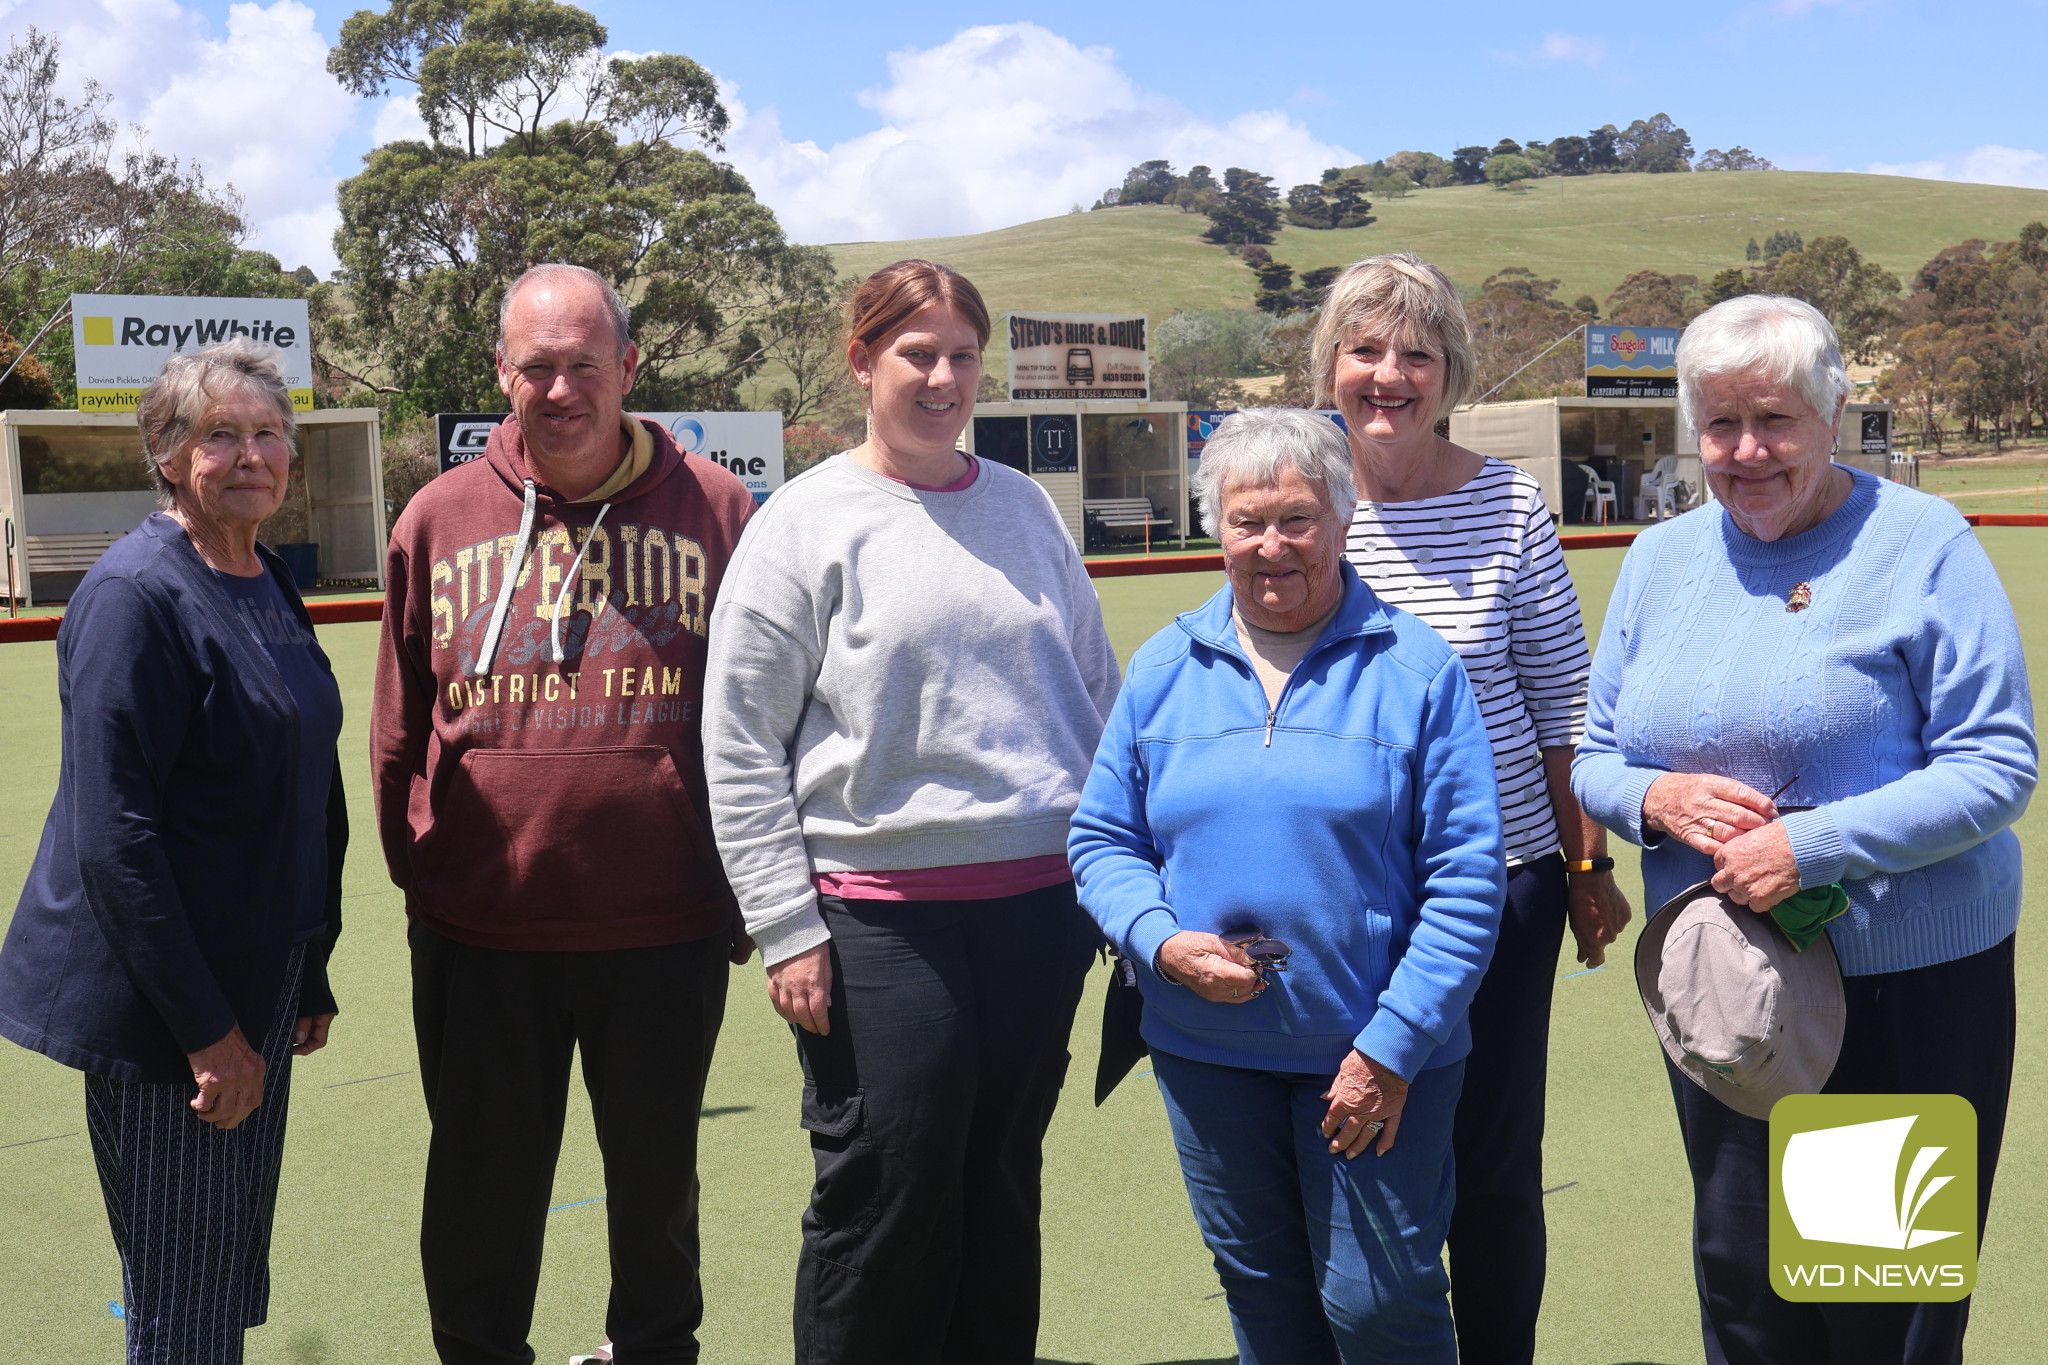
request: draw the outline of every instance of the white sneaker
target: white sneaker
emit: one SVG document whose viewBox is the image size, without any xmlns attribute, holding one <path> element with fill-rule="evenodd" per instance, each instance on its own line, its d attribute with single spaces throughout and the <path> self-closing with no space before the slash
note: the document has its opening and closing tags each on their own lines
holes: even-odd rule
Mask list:
<svg viewBox="0 0 2048 1365">
<path fill-rule="evenodd" d="M 571 1357 L 568 1365 L 610 1365 L 613 1359 L 612 1344 L 607 1338 L 600 1347 L 590 1354 Z"/>
</svg>

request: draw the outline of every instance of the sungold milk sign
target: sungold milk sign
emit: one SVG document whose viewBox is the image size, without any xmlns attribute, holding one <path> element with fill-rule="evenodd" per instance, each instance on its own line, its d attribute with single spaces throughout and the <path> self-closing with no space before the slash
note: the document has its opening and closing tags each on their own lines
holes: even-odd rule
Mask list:
<svg viewBox="0 0 2048 1365">
<path fill-rule="evenodd" d="M 172 356 L 244 335 L 275 348 L 296 409 L 309 412 L 313 408 L 308 309 L 305 300 L 73 294 L 72 325 L 80 412 L 132 412 L 138 406 L 142 391 Z"/>
</svg>

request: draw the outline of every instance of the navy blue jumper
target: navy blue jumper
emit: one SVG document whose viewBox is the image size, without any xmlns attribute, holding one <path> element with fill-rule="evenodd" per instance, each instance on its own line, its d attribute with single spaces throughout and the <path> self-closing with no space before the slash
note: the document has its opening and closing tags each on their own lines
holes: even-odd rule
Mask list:
<svg viewBox="0 0 2048 1365">
<path fill-rule="evenodd" d="M 175 520 L 158 512 L 111 548 L 84 577 L 56 638 L 63 755 L 58 787 L 34 862 L 0 952 L 0 1036 L 87 1073 L 139 1083 L 190 1083 L 188 1055 L 221 1041 L 236 1023 L 255 1048 L 270 1025 L 296 935 L 299 713 L 281 675 Z M 336 1012 L 325 968 L 340 931 L 340 877 L 349 829 L 338 760 L 323 814 L 327 837 L 326 930 L 306 945 L 300 1015 Z M 313 625 L 282 561 L 259 546 L 263 561 L 309 636 Z M 333 672 L 318 643 L 308 646 L 321 668 Z"/>
</svg>

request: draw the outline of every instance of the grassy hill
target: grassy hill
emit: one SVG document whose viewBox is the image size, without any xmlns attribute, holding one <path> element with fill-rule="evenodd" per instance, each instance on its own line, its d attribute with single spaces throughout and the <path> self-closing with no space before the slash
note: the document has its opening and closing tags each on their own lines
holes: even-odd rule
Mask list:
<svg viewBox="0 0 2048 1365">
<path fill-rule="evenodd" d="M 1468 291 L 1503 266 L 1520 265 L 1560 281 L 1559 298 L 1590 294 L 1603 301 L 1626 275 L 1641 268 L 1700 275 L 1743 263 L 1746 243 L 1786 228 L 1812 238 L 1838 232 L 1903 280 L 1942 247 L 1973 237 L 2010 240 L 2030 219 L 2048 220 L 2048 191 L 1842 173 L 1726 172 L 1548 178 L 1506 193 L 1484 186 L 1422 190 L 1402 199 L 1375 199 L 1376 223 L 1340 232 L 1285 228 L 1271 250 L 1298 271 L 1407 248 L 1438 264 Z M 853 278 L 908 255 L 949 262 L 977 281 L 997 317 L 1010 308 L 1097 312 L 1135 311 L 1162 318 L 1181 307 L 1250 306 L 1256 281 L 1237 259 L 1198 239 L 1207 219 L 1168 207 L 1134 207 L 1050 218 L 988 233 L 936 239 L 833 245 L 840 272 Z"/>
</svg>

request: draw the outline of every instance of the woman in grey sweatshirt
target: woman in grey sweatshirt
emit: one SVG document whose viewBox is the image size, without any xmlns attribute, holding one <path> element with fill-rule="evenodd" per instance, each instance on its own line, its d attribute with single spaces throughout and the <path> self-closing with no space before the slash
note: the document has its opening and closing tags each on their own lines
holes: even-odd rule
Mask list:
<svg viewBox="0 0 2048 1365">
<path fill-rule="evenodd" d="M 811 1133 L 817 1184 L 805 1215 L 794 1313 L 798 1359 L 810 1362 L 1032 1362 L 1039 1309 L 1039 1150 L 1064 1076 L 1072 1017 L 1099 933 L 1077 903 L 1064 852 L 1067 829 L 1119 682 L 1094 590 L 1051 498 L 1025 475 L 956 450 L 972 409 L 990 318 L 975 286 L 945 266 L 906 260 L 878 271 L 853 294 L 847 358 L 871 405 L 870 439 L 790 482 L 753 517 L 730 563 L 711 623 L 703 734 L 712 818 L 723 863 L 768 970 L 771 1001 L 793 1026 L 805 1075 L 801 1125 Z"/>
</svg>

